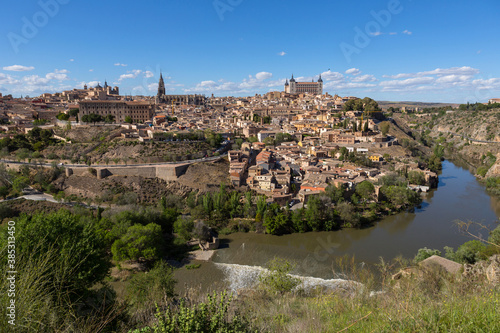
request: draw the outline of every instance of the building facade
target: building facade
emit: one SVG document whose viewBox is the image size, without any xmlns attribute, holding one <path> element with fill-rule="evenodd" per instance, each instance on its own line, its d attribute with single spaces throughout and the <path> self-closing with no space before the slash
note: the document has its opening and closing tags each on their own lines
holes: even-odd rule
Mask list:
<svg viewBox="0 0 500 333">
<path fill-rule="evenodd" d="M 156 98 L 156 104 L 164 103 L 168 104 L 181 105 L 204 105 L 206 101 L 206 97 L 203 95 L 194 94 L 196 95 L 165 95 L 165 86 L 163 78 L 161 72 L 158 86 L 158 90 Z"/>
<path fill-rule="evenodd" d="M 130 101 L 113 101 L 110 100 L 106 101 L 79 101 L 79 109 L 80 117 L 90 114 L 97 114 L 103 117 L 110 115 L 114 116 L 116 122 L 125 122 L 125 117 L 130 116 L 134 123 L 150 121 L 154 115 L 155 109 L 154 105 L 148 102 Z"/>
<path fill-rule="evenodd" d="M 292 74 L 290 81 L 286 80 L 285 85 L 285 93 L 293 94 L 297 94 L 308 93 L 316 95 L 323 95 L 323 81 L 320 74 L 317 82 L 311 81 L 313 82 L 296 82 Z"/>
</svg>

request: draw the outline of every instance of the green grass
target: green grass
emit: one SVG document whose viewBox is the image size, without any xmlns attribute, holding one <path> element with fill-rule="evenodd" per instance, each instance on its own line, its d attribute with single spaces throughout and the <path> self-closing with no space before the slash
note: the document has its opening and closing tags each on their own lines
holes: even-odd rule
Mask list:
<svg viewBox="0 0 500 333">
<path fill-rule="evenodd" d="M 416 280 L 401 283 L 400 287 L 387 289 L 382 293 L 372 296 L 363 292 L 353 297 L 336 294 L 309 297 L 290 294 L 279 298 L 271 298 L 263 294 L 257 293 L 244 300 L 239 307 L 240 312 L 250 314 L 253 328 L 259 331 L 280 332 L 336 332 L 347 328 L 354 332 L 500 332 L 500 288 L 482 286 L 465 291 L 461 289 L 463 284 L 445 284 L 441 290 L 434 294 L 421 285 Z"/>
</svg>

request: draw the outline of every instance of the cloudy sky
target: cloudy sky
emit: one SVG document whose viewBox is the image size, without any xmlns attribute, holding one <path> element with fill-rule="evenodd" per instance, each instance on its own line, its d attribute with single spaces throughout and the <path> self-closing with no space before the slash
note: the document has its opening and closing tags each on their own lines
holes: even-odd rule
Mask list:
<svg viewBox="0 0 500 333">
<path fill-rule="evenodd" d="M 500 53 L 498 13 L 500 5 L 499 1 L 489 0 L 474 3 L 469 0 L 396 0 L 318 1 L 208 0 L 128 1 L 28 0 L 4 3 L 0 30 L 0 93 L 35 96 L 45 92 L 54 92 L 107 82 L 111 85 L 118 85 L 122 94 L 155 95 L 161 70 L 169 93 L 192 93 L 243 96 L 283 89 L 283 83 L 293 74 L 299 80 L 316 80 L 321 73 L 326 91 L 332 94 L 371 97 L 380 100 L 395 100 L 461 103 L 500 98 Z"/>
</svg>

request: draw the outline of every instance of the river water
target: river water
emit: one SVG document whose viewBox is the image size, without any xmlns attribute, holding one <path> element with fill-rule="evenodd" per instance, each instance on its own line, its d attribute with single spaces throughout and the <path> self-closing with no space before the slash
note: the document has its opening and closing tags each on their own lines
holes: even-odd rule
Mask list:
<svg viewBox="0 0 500 333">
<path fill-rule="evenodd" d="M 373 264 L 379 262 L 380 256 L 387 260 L 400 255 L 406 258 L 413 258 L 419 249 L 424 247 L 438 249 L 444 253 L 443 246 L 457 247 L 471 238 L 461 233 L 456 224 L 457 220 L 478 222 L 494 229 L 500 215 L 500 199 L 489 196 L 484 188 L 466 168 L 456 165 L 449 161 L 444 161 L 438 188 L 425 195 L 423 204 L 412 212 L 406 212 L 387 217 L 367 229 L 347 229 L 331 232 L 315 232 L 278 236 L 249 233 L 237 233 L 222 237 L 222 247 L 215 254 L 212 262 L 203 262 L 201 268 L 194 270 L 178 269 L 175 274 L 180 288 L 191 287 L 198 287 L 204 290 L 217 289 L 227 287 L 234 290 L 244 287 L 250 287 L 268 261 L 275 257 L 287 259 L 296 265 L 293 273 L 308 278 L 308 284 L 337 285 L 335 259 L 343 255 L 353 256 L 358 264 Z M 487 239 L 487 231 L 477 231 L 481 235 Z"/>
</svg>

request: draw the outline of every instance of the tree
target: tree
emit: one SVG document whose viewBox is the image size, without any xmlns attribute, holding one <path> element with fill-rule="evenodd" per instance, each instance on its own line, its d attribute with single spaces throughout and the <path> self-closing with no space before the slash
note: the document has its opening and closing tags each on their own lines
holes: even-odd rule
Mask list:
<svg viewBox="0 0 500 333">
<path fill-rule="evenodd" d="M 6 186 L 0 186 L 0 196 L 5 200 L 7 196 L 9 193 L 9 188 Z"/>
<path fill-rule="evenodd" d="M 373 195 L 375 192 L 375 188 L 373 184 L 371 182 L 367 181 L 363 181 L 357 185 L 355 191 L 362 199 L 367 200 L 371 199 Z"/>
<path fill-rule="evenodd" d="M 262 288 L 267 291 L 272 293 L 276 293 L 283 294 L 291 291 L 300 284 L 300 280 L 289 275 L 289 274 L 294 268 L 294 266 L 286 260 L 275 257 L 268 264 L 268 271 L 263 273 L 259 276 L 259 280 Z"/>
<path fill-rule="evenodd" d="M 340 218 L 348 225 L 354 227 L 358 226 L 359 222 L 359 218 L 357 214 L 353 205 L 347 202 L 342 202 L 337 205 L 337 209 L 336 209 L 338 213 Z"/>
<path fill-rule="evenodd" d="M 455 253 L 451 247 L 445 247 L 446 254 L 446 258 L 461 263 L 473 264 L 480 260 L 488 258 L 483 254 L 487 247 L 485 244 L 478 240 L 471 240 L 459 246 Z"/>
<path fill-rule="evenodd" d="M 65 121 L 69 120 L 70 116 L 69 114 L 61 113 L 60 112 L 57 116 L 56 114 L 56 118 L 59 120 Z"/>
<path fill-rule="evenodd" d="M 108 273 L 110 264 L 107 258 L 106 249 L 103 245 L 103 239 L 97 231 L 96 225 L 92 221 L 84 220 L 79 216 L 62 209 L 54 214 L 41 213 L 30 216 L 24 216 L 16 222 L 16 253 L 27 258 L 42 258 L 47 252 L 56 253 L 57 262 L 54 266 L 57 270 L 48 271 L 46 276 L 51 282 L 46 287 L 60 287 L 72 294 L 72 292 L 80 292 L 89 288 L 98 282 L 102 281 Z M 3 234 L 0 240 L 1 249 L 5 246 L 7 228 L 1 228 Z"/>
<path fill-rule="evenodd" d="M 104 119 L 105 122 L 108 123 L 113 123 L 115 120 L 115 116 L 110 114 L 108 114 Z"/>
<path fill-rule="evenodd" d="M 386 121 L 382 122 L 381 122 L 379 126 L 382 134 L 382 135 L 386 136 L 389 131 L 390 127 L 390 122 Z"/>
<path fill-rule="evenodd" d="M 421 202 L 421 197 L 415 192 L 403 186 L 384 186 L 380 189 L 384 195 L 389 200 L 391 204 L 397 207 L 404 207 L 417 204 Z"/>
<path fill-rule="evenodd" d="M 131 117 L 130 116 L 126 116 L 124 120 L 126 123 L 132 124 L 133 121 Z"/>
<path fill-rule="evenodd" d="M 133 307 L 135 311 L 143 311 L 148 308 L 152 304 L 157 304 L 157 306 L 161 304 L 165 305 L 166 298 L 170 298 L 176 295 L 174 290 L 176 281 L 173 276 L 173 271 L 172 267 L 163 261 L 158 261 L 149 272 L 134 274 L 127 285 L 126 289 L 127 293 L 127 299 Z"/>
<path fill-rule="evenodd" d="M 178 234 L 183 240 L 187 242 L 191 239 L 193 235 L 194 223 L 192 219 L 183 216 L 179 216 L 175 222 L 174 225 L 174 232 Z"/>
<path fill-rule="evenodd" d="M 92 122 L 95 126 L 96 121 L 97 122 L 103 121 L 103 117 L 97 114 L 92 113 L 87 115 L 82 116 L 82 121 L 88 123 Z"/>
<path fill-rule="evenodd" d="M 162 235 L 161 228 L 158 224 L 151 223 L 147 225 L 134 225 L 129 227 L 125 235 L 114 242 L 111 249 L 114 260 L 120 261 L 123 260 L 136 260 L 143 259 L 149 261 L 153 261 L 159 258 L 163 250 L 164 240 Z"/>
<path fill-rule="evenodd" d="M 273 137 L 269 136 L 270 137 L 266 137 L 263 141 L 266 145 L 267 146 L 275 145 L 275 141 Z"/>
<path fill-rule="evenodd" d="M 365 123 L 364 122 L 363 132 L 368 132 L 369 130 L 369 123 L 367 119 Z"/>
<path fill-rule="evenodd" d="M 441 251 L 435 249 L 433 250 L 425 247 L 419 249 L 416 256 L 415 255 L 414 261 L 415 263 L 419 263 L 419 262 L 424 260 L 434 255 L 441 256 Z"/>
<path fill-rule="evenodd" d="M 425 185 L 426 181 L 425 180 L 425 176 L 423 172 L 413 170 L 408 172 L 408 180 L 411 184 L 420 185 Z"/>
</svg>

